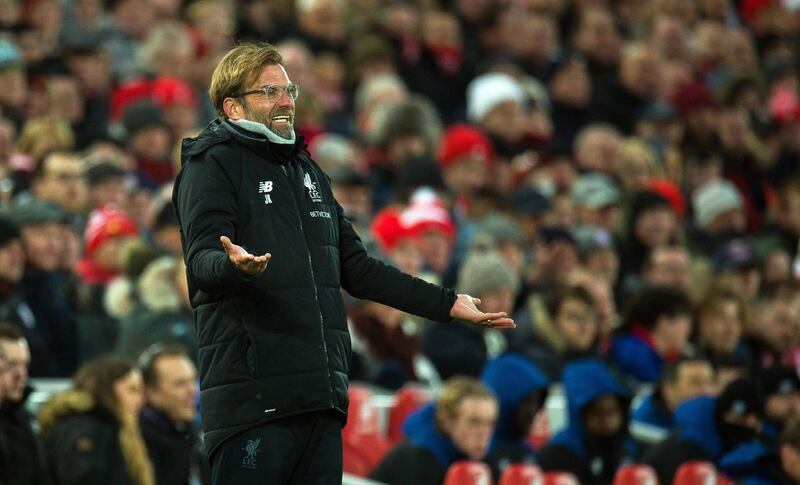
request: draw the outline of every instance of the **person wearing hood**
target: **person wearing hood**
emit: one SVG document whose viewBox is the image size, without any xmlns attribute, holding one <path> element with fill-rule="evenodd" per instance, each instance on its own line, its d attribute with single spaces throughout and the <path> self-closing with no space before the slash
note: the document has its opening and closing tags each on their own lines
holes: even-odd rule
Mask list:
<svg viewBox="0 0 800 485">
<path fill-rule="evenodd" d="M 660 381 L 656 390 L 645 397 L 633 411 L 629 428 L 632 436 L 642 445 L 653 445 L 665 439 L 673 428 L 674 420 L 674 413 L 678 406 L 687 400 L 699 396 L 713 394 L 715 380 L 713 366 L 706 359 L 694 357 L 685 357 L 673 363 L 666 364 Z"/>
<path fill-rule="evenodd" d="M 527 440 L 530 435 L 535 418 L 544 405 L 548 394 L 548 378 L 522 354 L 508 352 L 488 362 L 484 368 L 481 379 L 497 395 L 500 407 L 499 415 L 492 443 L 492 449 L 486 460 L 489 464 L 496 479 L 500 477 L 504 469 L 512 463 L 533 462 L 536 453 Z"/>
<path fill-rule="evenodd" d="M 348 384 L 352 347 L 341 289 L 355 298 L 371 300 L 439 323 L 457 319 L 487 328 L 514 328 L 506 313 L 484 313 L 478 309 L 479 299 L 415 278 L 369 255 L 333 194 L 330 179 L 310 156 L 303 138 L 295 133 L 295 103 L 301 88 L 290 81 L 280 51 L 269 43 L 247 43 L 229 49 L 213 71 L 209 93 L 218 116 L 197 137 L 185 139 L 181 147 L 182 166 L 174 184 L 173 199 L 179 222 L 190 296 L 198 332 L 198 356 L 205 449 L 212 464 L 212 484 L 249 483 L 329 483 L 341 480 L 343 467 L 341 434 L 348 407 Z"/>
<path fill-rule="evenodd" d="M 112 483 L 120 485 L 155 485 L 153 469 L 138 423 L 138 416 L 144 401 L 141 372 L 129 362 L 109 357 L 96 359 L 81 366 L 74 376 L 72 388 L 55 396 L 40 408 L 38 419 L 52 476 L 58 485 L 103 485 Z"/>
<path fill-rule="evenodd" d="M 758 377 L 759 396 L 764 408 L 764 421 L 761 433 L 763 438 L 772 443 L 777 443 L 784 428 L 790 421 L 800 418 L 800 379 L 794 368 L 779 365 L 764 370 Z"/>
<path fill-rule="evenodd" d="M 611 348 L 611 358 L 621 371 L 634 380 L 643 383 L 654 383 L 660 380 L 664 364 L 676 361 L 684 350 L 692 331 L 691 303 L 688 297 L 683 291 L 668 287 L 648 287 L 641 290 L 630 303 L 623 327 L 612 339 Z"/>
<path fill-rule="evenodd" d="M 498 417 L 498 402 L 492 391 L 479 381 L 471 377 L 459 376 L 446 381 L 434 403 L 429 404 L 409 416 L 403 427 L 406 440 L 392 449 L 370 475 L 371 479 L 392 485 L 396 484 L 437 485 L 441 484 L 450 465 L 459 460 L 483 460 L 490 449 L 491 439 Z"/>
<path fill-rule="evenodd" d="M 631 444 L 628 440 L 627 417 L 630 401 L 630 394 L 616 379 L 606 364 L 597 359 L 581 359 L 568 364 L 564 370 L 563 378 L 569 413 L 568 427 L 556 434 L 542 449 L 539 455 L 539 463 L 543 471 L 566 471 L 575 475 L 580 483 L 611 484 L 618 468 L 631 460 L 635 451 L 629 449 Z"/>
<path fill-rule="evenodd" d="M 755 456 L 751 449 L 737 450 L 740 445 L 748 445 L 755 441 L 762 422 L 760 404 L 754 383 L 745 377 L 731 382 L 717 398 L 703 396 L 688 400 L 675 411 L 674 431 L 666 440 L 650 449 L 643 458 L 644 462 L 650 465 L 656 470 L 660 483 L 671 483 L 676 472 L 680 465 L 688 461 L 708 461 L 719 465 L 732 451 L 735 455 L 741 452 L 745 456 L 734 461 L 747 461 Z"/>
</svg>

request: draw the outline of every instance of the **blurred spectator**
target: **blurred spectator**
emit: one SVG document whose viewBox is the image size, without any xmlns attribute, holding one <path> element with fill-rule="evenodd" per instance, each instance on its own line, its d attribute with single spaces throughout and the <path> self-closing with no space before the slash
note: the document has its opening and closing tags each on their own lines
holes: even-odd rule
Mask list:
<svg viewBox="0 0 800 485">
<path fill-rule="evenodd" d="M 158 249 L 178 258 L 182 258 L 182 252 L 180 238 L 180 231 L 174 207 L 169 199 L 162 199 L 155 202 L 156 210 L 151 233 L 153 243 Z M 157 207 L 160 203 L 160 208 Z"/>
<path fill-rule="evenodd" d="M 13 43 L 3 38 L 0 42 L 0 85 L 4 86 L 4 90 L 0 90 L 0 107 L 4 117 L 9 119 L 14 123 L 17 130 L 22 128 L 24 120 L 24 109 L 29 90 L 25 77 L 26 73 L 24 64 L 18 49 Z"/>
<path fill-rule="evenodd" d="M 508 464 L 526 462 L 531 463 L 535 461 L 535 451 L 527 441 L 532 432 L 535 418 L 543 407 L 548 395 L 548 379 L 524 355 L 516 353 L 505 353 L 500 356 L 487 362 L 481 376 L 482 381 L 494 392 L 498 399 L 500 408 L 497 424 L 492 441 L 491 451 L 486 459 L 492 468 L 494 477 L 500 477 Z"/>
<path fill-rule="evenodd" d="M 736 238 L 725 242 L 716 249 L 711 260 L 714 280 L 716 285 L 729 289 L 737 294 L 741 298 L 747 302 L 752 302 L 757 297 L 760 285 L 760 276 L 756 259 L 755 250 L 752 244 L 746 239 Z"/>
<path fill-rule="evenodd" d="M 766 295 L 755 304 L 752 321 L 749 329 L 748 344 L 753 356 L 754 366 L 764 368 L 779 364 L 797 368 L 798 356 L 800 349 L 800 332 L 798 328 L 800 321 L 800 303 L 796 289 L 783 287 L 777 289 L 771 294 Z"/>
<path fill-rule="evenodd" d="M 120 296 L 113 297 L 110 289 L 105 298 L 107 313 L 119 321 L 119 327 L 116 348 L 119 354 L 131 359 L 135 358 L 153 343 L 159 342 L 181 344 L 192 356 L 196 356 L 197 348 L 197 339 L 191 315 L 184 265 L 182 261 L 172 256 L 163 256 L 148 263 L 138 278 L 133 283 L 133 289 L 126 284 L 113 292 Z"/>
<path fill-rule="evenodd" d="M 482 129 L 489 137 L 496 150 L 498 157 L 507 161 L 517 154 L 524 143 L 524 139 L 527 130 L 525 116 L 526 104 L 528 100 L 522 85 L 515 79 L 507 74 L 496 72 L 490 72 L 476 77 L 467 88 L 467 98 L 466 113 L 468 121 Z"/>
<path fill-rule="evenodd" d="M 117 323 L 105 310 L 103 302 L 106 288 L 113 279 L 120 274 L 123 267 L 122 249 L 126 241 L 137 236 L 137 227 L 126 214 L 116 209 L 97 209 L 90 214 L 84 235 L 84 257 L 77 263 L 76 272 L 80 278 L 79 327 L 79 343 L 81 359 L 85 360 L 102 353 L 111 351 L 115 344 L 118 332 Z"/>
<path fill-rule="evenodd" d="M 36 485 L 49 483 L 44 460 L 41 453 L 39 440 L 33 429 L 31 416 L 26 408 L 26 403 L 33 390 L 28 384 L 28 372 L 31 361 L 31 356 L 27 342 L 22 332 L 15 327 L 0 321 L 0 351 L 3 355 L 7 368 L 5 396 L 0 406 L 0 434 L 8 443 L 8 463 L 15 464 L 5 471 L 10 474 L 9 483 L 29 485 Z"/>
<path fill-rule="evenodd" d="M 598 123 L 589 125 L 581 130 L 576 136 L 572 149 L 578 170 L 582 172 L 600 172 L 613 177 L 619 172 L 620 154 L 622 139 L 620 133 L 610 125 Z"/>
<path fill-rule="evenodd" d="M 78 224 L 88 206 L 86 181 L 82 172 L 82 161 L 72 153 L 59 152 L 48 154 L 39 162 L 31 176 L 31 195 L 40 201 L 53 203 L 73 219 Z"/>
<path fill-rule="evenodd" d="M 718 361 L 728 358 L 750 362 L 750 355 L 742 339 L 748 323 L 747 316 L 747 309 L 743 300 L 737 293 L 725 288 L 713 287 L 699 303 L 696 308 L 695 327 L 695 342 L 699 350 L 713 361 Z"/>
<path fill-rule="evenodd" d="M 564 366 L 571 360 L 592 353 L 598 341 L 599 331 L 595 309 L 596 303 L 590 293 L 581 286 L 555 288 L 549 291 L 544 298 L 537 294 L 532 295 L 521 310 L 514 317 L 519 329 L 509 336 L 512 340 L 512 348 L 526 355 L 547 377 L 550 382 L 556 382 L 560 379 Z"/>
<path fill-rule="evenodd" d="M 553 134 L 550 150 L 555 153 L 568 152 L 572 148 L 576 134 L 586 125 L 590 122 L 590 111 L 589 107 L 592 95 L 592 85 L 586 63 L 581 57 L 563 54 L 552 69 L 552 73 L 549 79 L 549 89 L 551 97 L 551 116 L 553 127 Z"/>
<path fill-rule="evenodd" d="M 676 243 L 678 238 L 680 221 L 673 207 L 665 197 L 652 191 L 641 191 L 634 194 L 631 201 L 624 232 L 625 243 L 621 251 L 621 275 L 623 283 L 623 288 L 628 289 L 628 285 L 635 284 L 636 274 L 641 273 L 650 254 L 655 248 Z M 633 278 L 634 282 L 627 282 L 627 278 Z"/>
<path fill-rule="evenodd" d="M 678 245 L 663 245 L 652 249 L 646 262 L 642 269 L 643 279 L 647 285 L 672 287 L 688 293 L 692 290 L 692 276 L 690 255 L 685 247 Z"/>
<path fill-rule="evenodd" d="M 77 332 L 74 303 L 70 298 L 73 286 L 69 276 L 62 271 L 62 261 L 67 258 L 64 235 L 65 213 L 55 206 L 33 199 L 18 199 L 6 213 L 19 227 L 26 266 L 25 274 L 21 283 L 23 297 L 32 318 L 26 329 L 31 342 L 40 342 L 42 346 L 32 345 L 32 359 L 36 364 L 32 372 L 34 377 L 67 377 L 78 367 Z"/>
<path fill-rule="evenodd" d="M 145 402 L 139 422 L 144 440 L 152 463 L 157 485 L 180 485 L 188 483 L 210 483 L 209 468 L 202 456 L 200 435 L 194 426 L 198 393 L 196 368 L 182 347 L 156 343 L 146 349 L 138 360 L 144 386 Z"/>
<path fill-rule="evenodd" d="M 548 212 L 551 208 L 551 202 L 544 194 L 532 187 L 523 187 L 512 193 L 510 197 L 511 211 L 515 221 L 522 233 L 526 244 L 533 244 L 537 236 L 539 230 L 544 224 L 547 219 Z"/>
<path fill-rule="evenodd" d="M 669 364 L 665 365 L 661 378 L 655 391 L 645 397 L 636 408 L 632 410 L 631 421 L 629 426 L 631 435 L 642 445 L 653 445 L 664 440 L 672 430 L 674 425 L 674 418 L 673 414 L 682 403 L 692 398 L 700 396 L 713 395 L 715 390 L 714 371 L 709 361 L 701 358 L 692 358 L 688 357 Z"/>
<path fill-rule="evenodd" d="M 89 167 L 85 170 L 85 174 L 88 186 L 89 198 L 89 207 L 90 211 L 100 209 L 106 207 L 112 207 L 120 209 L 125 209 L 128 201 L 128 185 L 126 180 L 127 172 L 115 163 L 107 161 L 102 161 Z"/>
<path fill-rule="evenodd" d="M 126 361 L 110 357 L 97 359 L 84 364 L 74 376 L 71 389 L 55 396 L 40 409 L 38 418 L 44 442 L 51 473 L 56 481 L 66 485 L 107 482 L 123 484 L 151 485 L 155 483 L 152 463 L 149 459 L 138 421 L 144 399 L 141 372 Z"/>
<path fill-rule="evenodd" d="M 771 445 L 776 444 L 788 424 L 800 417 L 800 379 L 795 368 L 778 365 L 763 370 L 757 377 L 760 399 L 763 403 L 764 409 L 764 421 L 761 433 Z"/>
<path fill-rule="evenodd" d="M 460 459 L 482 460 L 488 453 L 498 416 L 498 401 L 487 387 L 475 379 L 461 376 L 452 378 L 445 383 L 434 403 L 424 407 L 410 416 L 402 428 L 407 439 L 392 450 L 371 474 L 369 478 L 388 484 L 400 484 L 413 483 L 423 485 L 433 485 L 441 483 L 449 466 Z"/>
<path fill-rule="evenodd" d="M 525 294 L 535 289 L 542 289 L 565 284 L 569 276 L 578 266 L 579 262 L 576 242 L 572 235 L 563 226 L 548 226 L 540 229 L 534 244 L 534 259 L 533 264 L 529 265 L 525 283 L 526 283 Z"/>
<path fill-rule="evenodd" d="M 151 188 L 161 185 L 171 180 L 175 174 L 175 168 L 170 158 L 171 140 L 169 128 L 164 119 L 162 109 L 152 101 L 141 101 L 131 105 L 125 110 L 122 121 L 125 129 L 128 150 L 135 159 L 137 172 L 141 184 Z"/>
<path fill-rule="evenodd" d="M 783 474 L 784 472 L 787 480 L 800 481 L 800 420 L 795 419 L 787 427 L 781 436 L 779 450 Z"/>
<path fill-rule="evenodd" d="M 620 209 L 621 195 L 616 183 L 609 177 L 600 173 L 588 173 L 577 178 L 572 185 L 571 196 L 575 203 L 576 209 L 576 215 L 578 227 L 585 226 L 604 230 L 611 235 L 619 230 L 621 214 Z"/>
<path fill-rule="evenodd" d="M 409 206 L 400 214 L 401 224 L 405 226 L 417 240 L 424 263 L 424 269 L 440 277 L 444 275 L 450 264 L 453 252 L 456 228 L 451 216 L 441 200 L 431 190 L 423 188 L 412 194 Z"/>
<path fill-rule="evenodd" d="M 686 294 L 679 290 L 667 287 L 649 287 L 642 290 L 634 297 L 626 313 L 624 324 L 617 335 L 613 338 L 611 350 L 612 359 L 621 370 L 630 377 L 642 383 L 656 383 L 660 378 L 664 364 L 676 361 L 684 351 L 692 331 L 692 306 Z"/>
<path fill-rule="evenodd" d="M 494 156 L 492 144 L 480 131 L 468 125 L 453 125 L 444 134 L 438 150 L 437 161 L 441 169 L 444 182 L 452 198 L 460 205 L 468 204 L 470 197 L 487 183 Z"/>
<path fill-rule="evenodd" d="M 297 19 L 297 34 L 309 47 L 315 53 L 327 50 L 340 52 L 345 48 L 346 36 L 345 25 L 347 4 L 340 0 L 304 0 L 295 3 L 295 11 Z"/>
<path fill-rule="evenodd" d="M 626 446 L 628 413 L 630 399 L 628 391 L 618 382 L 605 364 L 596 359 L 584 359 L 568 364 L 564 369 L 563 380 L 569 413 L 569 425 L 550 439 L 540 452 L 539 463 L 543 471 L 568 471 L 577 477 L 580 483 L 611 484 L 618 467 L 635 456 Z"/>
<path fill-rule="evenodd" d="M 430 324 L 426 329 L 422 337 L 422 351 L 432 362 L 443 380 L 459 374 L 474 376 L 478 376 L 488 359 L 501 353 L 505 345 L 505 338 L 496 331 L 480 329 L 462 322 L 454 322 L 446 325 Z M 518 281 L 509 265 L 500 254 L 493 250 L 476 252 L 468 255 L 459 273 L 457 287 L 459 292 L 474 295 L 482 301 L 482 307 L 492 312 L 504 312 L 511 313 L 518 286 Z"/>
</svg>

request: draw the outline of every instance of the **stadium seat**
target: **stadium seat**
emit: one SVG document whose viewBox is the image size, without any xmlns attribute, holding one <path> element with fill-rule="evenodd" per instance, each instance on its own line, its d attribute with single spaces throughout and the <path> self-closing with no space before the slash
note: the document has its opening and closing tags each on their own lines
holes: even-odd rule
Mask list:
<svg viewBox="0 0 800 485">
<path fill-rule="evenodd" d="M 517 463 L 509 466 L 504 470 L 500 478 L 499 485 L 542 485 L 543 476 L 541 470 L 536 466 L 532 464 L 522 463 Z"/>
<path fill-rule="evenodd" d="M 407 417 L 431 399 L 430 391 L 424 388 L 413 385 L 407 385 L 396 392 L 395 399 L 395 404 L 392 408 L 389 415 L 389 422 L 387 435 L 390 443 L 395 444 L 403 439 L 402 427 Z"/>
<path fill-rule="evenodd" d="M 712 463 L 703 461 L 691 461 L 682 464 L 678 469 L 673 480 L 673 485 L 715 485 L 719 483 L 717 478 L 718 476 L 716 468 Z"/>
<path fill-rule="evenodd" d="M 657 476 L 653 468 L 647 465 L 641 464 L 632 464 L 621 467 L 616 473 L 613 485 L 657 485 L 659 484 Z"/>
<path fill-rule="evenodd" d="M 474 461 L 462 460 L 454 463 L 450 466 L 444 480 L 443 485 L 491 485 L 492 481 L 490 468 L 485 463 Z"/>
<path fill-rule="evenodd" d="M 358 386 L 351 386 L 348 393 L 349 397 L 348 421 L 342 432 L 344 468 L 345 472 L 358 476 L 365 477 L 378 465 L 391 446 L 381 433 L 378 413 L 371 401 L 372 393 L 366 388 Z"/>
<path fill-rule="evenodd" d="M 543 485 L 581 485 L 577 478 L 573 474 L 566 472 L 549 472 L 544 474 L 542 482 Z"/>
</svg>

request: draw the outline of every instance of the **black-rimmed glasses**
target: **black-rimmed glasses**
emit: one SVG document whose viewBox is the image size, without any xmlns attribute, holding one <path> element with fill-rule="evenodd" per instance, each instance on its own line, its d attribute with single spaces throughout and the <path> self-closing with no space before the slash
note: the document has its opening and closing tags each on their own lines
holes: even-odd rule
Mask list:
<svg viewBox="0 0 800 485">
<path fill-rule="evenodd" d="M 256 89 L 239 94 L 235 97 L 242 97 L 253 94 L 264 94 L 270 102 L 275 102 L 281 98 L 284 92 L 290 99 L 294 100 L 298 99 L 300 86 L 294 83 L 290 83 L 285 86 L 274 85 L 270 84 Z"/>
</svg>

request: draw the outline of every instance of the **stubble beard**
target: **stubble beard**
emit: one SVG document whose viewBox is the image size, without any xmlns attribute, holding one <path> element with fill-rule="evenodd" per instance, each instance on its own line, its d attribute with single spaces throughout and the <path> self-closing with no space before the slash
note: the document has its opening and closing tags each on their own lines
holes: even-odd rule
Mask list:
<svg viewBox="0 0 800 485">
<path fill-rule="evenodd" d="M 246 119 L 265 125 L 268 129 L 280 137 L 288 140 L 292 138 L 294 134 L 294 111 L 290 109 L 282 110 L 275 106 L 267 115 L 251 110 L 246 103 L 243 106 Z M 280 114 L 289 115 L 292 120 L 284 126 L 273 126 L 272 117 Z"/>
</svg>

